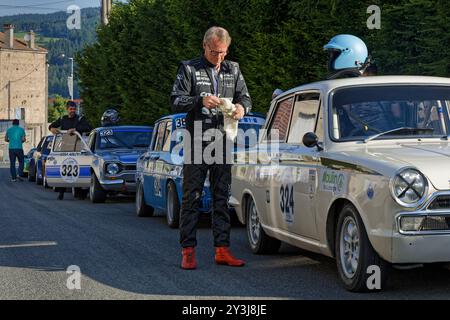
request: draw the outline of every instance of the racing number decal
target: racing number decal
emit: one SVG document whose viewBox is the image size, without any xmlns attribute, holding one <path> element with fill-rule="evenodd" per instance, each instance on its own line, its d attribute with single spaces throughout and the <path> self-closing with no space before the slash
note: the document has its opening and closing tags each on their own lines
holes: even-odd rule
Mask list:
<svg viewBox="0 0 450 320">
<path fill-rule="evenodd" d="M 291 223 L 293 222 L 294 218 L 294 202 L 293 185 L 281 185 L 280 190 L 280 207 L 281 211 L 285 218 L 286 222 Z"/>
<path fill-rule="evenodd" d="M 78 175 L 79 168 L 77 165 L 73 165 L 70 164 L 66 165 L 62 165 L 61 171 L 61 175 L 63 176 L 72 177 L 72 176 L 77 177 Z"/>
<path fill-rule="evenodd" d="M 185 128 L 186 126 L 186 119 L 184 118 L 179 118 L 175 120 L 176 128 Z"/>
<path fill-rule="evenodd" d="M 68 158 L 63 161 L 63 162 L 61 166 L 60 172 L 62 179 L 66 182 L 71 183 L 75 182 L 78 178 L 79 176 L 79 172 L 80 168 L 78 163 L 77 162 L 74 158 Z"/>
</svg>

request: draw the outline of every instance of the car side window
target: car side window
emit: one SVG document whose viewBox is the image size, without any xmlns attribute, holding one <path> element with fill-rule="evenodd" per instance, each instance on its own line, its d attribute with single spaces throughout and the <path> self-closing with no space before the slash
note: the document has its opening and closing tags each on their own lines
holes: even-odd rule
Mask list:
<svg viewBox="0 0 450 320">
<path fill-rule="evenodd" d="M 311 93 L 307 93 L 301 94 L 296 96 L 289 128 L 289 133 L 287 142 L 295 144 L 302 144 L 302 140 L 304 135 L 309 132 L 315 132 L 319 113 L 320 105 L 320 94 L 316 92 Z"/>
<path fill-rule="evenodd" d="M 161 151 L 162 149 L 163 144 L 164 140 L 163 141 L 167 122 L 161 122 L 158 127 L 157 132 L 155 143 L 153 150 L 156 151 Z"/>
<path fill-rule="evenodd" d="M 45 137 L 41 139 L 36 149 L 39 153 L 42 149 L 42 145 L 45 140 Z"/>
<path fill-rule="evenodd" d="M 162 149 L 162 151 L 169 152 L 170 150 L 171 139 L 172 127 L 172 121 L 168 121 L 166 127 L 164 137 L 164 141 Z"/>
<path fill-rule="evenodd" d="M 91 151 L 94 152 L 95 150 L 95 146 L 96 136 L 95 131 L 92 131 L 89 137 L 88 145 Z"/>
<path fill-rule="evenodd" d="M 292 96 L 277 103 L 276 108 L 267 132 L 267 136 L 266 141 L 279 141 L 283 142 L 286 141 L 287 134 L 289 123 L 290 117 L 292 112 L 294 97 Z"/>
</svg>

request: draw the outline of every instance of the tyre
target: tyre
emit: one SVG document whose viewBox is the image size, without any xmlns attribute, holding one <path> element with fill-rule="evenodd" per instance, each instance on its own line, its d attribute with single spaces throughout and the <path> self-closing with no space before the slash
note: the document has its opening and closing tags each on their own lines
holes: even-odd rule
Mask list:
<svg viewBox="0 0 450 320">
<path fill-rule="evenodd" d="M 153 207 L 149 206 L 145 203 L 144 192 L 143 186 L 141 182 L 137 181 L 136 184 L 136 196 L 135 200 L 136 206 L 136 212 L 138 217 L 148 217 L 153 216 L 154 212 L 154 211 Z"/>
<path fill-rule="evenodd" d="M 48 189 L 49 188 L 51 187 L 48 185 L 46 176 L 44 176 L 43 179 L 43 184 L 44 188 Z"/>
<path fill-rule="evenodd" d="M 30 164 L 28 176 L 28 181 L 31 182 L 35 182 L 35 170 L 33 170 L 34 165 L 32 168 L 31 162 Z"/>
<path fill-rule="evenodd" d="M 41 178 L 39 178 L 39 169 L 37 165 L 36 164 L 35 173 L 35 183 L 38 185 L 43 185 L 43 179 Z"/>
<path fill-rule="evenodd" d="M 91 175 L 91 181 L 89 191 L 90 198 L 92 203 L 104 203 L 106 200 L 107 194 L 102 187 L 99 182 L 94 172 Z"/>
<path fill-rule="evenodd" d="M 72 189 L 72 196 L 76 199 L 80 197 L 81 196 L 82 188 L 74 187 Z"/>
<path fill-rule="evenodd" d="M 277 253 L 281 245 L 281 241 L 277 239 L 271 237 L 266 234 L 262 227 L 260 223 L 258 214 L 256 206 L 254 202 L 253 198 L 250 198 L 247 204 L 246 215 L 246 222 L 247 234 L 249 242 L 250 247 L 253 253 L 258 254 L 270 254 Z"/>
<path fill-rule="evenodd" d="M 167 223 L 170 228 L 178 228 L 179 226 L 180 210 L 180 206 L 177 193 L 176 186 L 173 182 L 169 182 L 167 187 L 166 208 L 166 213 Z"/>
<path fill-rule="evenodd" d="M 384 288 L 387 281 L 390 268 L 389 264 L 380 258 L 373 248 L 369 240 L 363 223 L 357 211 L 352 205 L 348 204 L 341 211 L 337 223 L 335 245 L 335 253 L 339 277 L 343 282 L 346 289 L 353 292 L 361 292 L 378 291 Z M 377 281 L 380 286 L 375 288 L 369 288 L 369 284 L 375 284 L 374 280 L 376 275 L 373 270 L 374 267 L 378 267 L 380 277 Z"/>
</svg>

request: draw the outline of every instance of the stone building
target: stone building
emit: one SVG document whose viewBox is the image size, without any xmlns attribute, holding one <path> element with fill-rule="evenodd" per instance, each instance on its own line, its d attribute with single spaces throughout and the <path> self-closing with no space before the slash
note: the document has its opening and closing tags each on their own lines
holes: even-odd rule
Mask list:
<svg viewBox="0 0 450 320">
<path fill-rule="evenodd" d="M 27 142 L 24 146 L 25 151 L 29 150 L 31 146 L 35 146 L 43 135 L 47 134 L 48 94 L 48 77 L 47 50 L 46 50 L 35 45 L 35 36 L 33 30 L 27 33 L 24 40 L 14 39 L 14 25 L 3 25 L 4 32 L 0 32 L 0 123 L 0 162 L 7 159 L 7 146 L 4 140 L 4 131 L 12 119 L 19 119 L 26 130 L 27 134 Z"/>
</svg>

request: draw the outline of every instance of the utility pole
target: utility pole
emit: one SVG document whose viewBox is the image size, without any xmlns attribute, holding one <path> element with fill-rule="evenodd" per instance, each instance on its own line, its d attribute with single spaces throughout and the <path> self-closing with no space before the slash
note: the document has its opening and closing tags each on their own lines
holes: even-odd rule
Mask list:
<svg viewBox="0 0 450 320">
<path fill-rule="evenodd" d="M 8 84 L 8 120 L 11 119 L 11 82 L 9 79 Z"/>
<path fill-rule="evenodd" d="M 103 25 L 107 25 L 108 24 L 108 20 L 111 10 L 112 4 L 112 0 L 102 0 L 101 15 L 101 20 Z"/>
<path fill-rule="evenodd" d="M 74 97 L 74 59 L 75 58 L 71 57 L 69 59 L 71 62 L 71 72 L 69 82 L 69 90 L 71 101 L 73 101 Z"/>
</svg>

